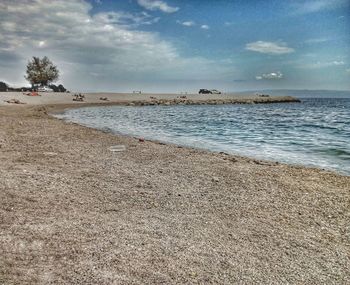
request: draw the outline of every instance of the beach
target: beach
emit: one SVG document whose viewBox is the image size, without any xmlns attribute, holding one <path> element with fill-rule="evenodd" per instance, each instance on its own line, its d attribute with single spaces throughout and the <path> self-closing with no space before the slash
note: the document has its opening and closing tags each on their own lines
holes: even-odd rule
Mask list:
<svg viewBox="0 0 350 285">
<path fill-rule="evenodd" d="M 64 108 L 64 105 L 70 106 L 72 104 L 80 106 L 97 105 L 97 104 L 106 105 L 153 105 L 157 104 L 161 105 L 186 104 L 245 104 L 264 103 L 299 102 L 299 99 L 289 96 L 278 96 L 260 97 L 254 94 L 245 94 L 241 93 L 229 94 L 161 94 L 147 93 L 143 94 L 131 93 L 83 93 L 84 97 L 83 101 L 73 101 L 74 95 L 80 93 L 66 93 L 44 92 L 39 92 L 39 96 L 29 96 L 24 94 L 30 94 L 30 92 L 0 92 L 0 105 L 13 105 L 5 101 L 18 100 L 20 104 L 35 105 L 60 105 Z"/>
<path fill-rule="evenodd" d="M 20 93 L 1 93 L 0 120 L 0 181 L 1 209 L 0 238 L 0 284 L 41 284 L 205 284 L 346 284 L 350 282 L 348 270 L 350 263 L 350 177 L 322 170 L 271 162 L 171 145 L 108 133 L 53 118 L 50 114 L 69 108 L 100 104 L 129 104 L 133 102 L 152 102 L 150 96 L 166 100 L 175 100 L 174 95 L 137 95 L 86 94 L 85 102 L 72 102 L 72 94 L 46 94 L 40 97 L 25 96 Z M 110 146 L 125 145 L 126 151 L 110 152 Z M 223 99 L 213 94 L 200 97 L 202 101 Z M 3 102 L 15 98 L 26 104 L 15 105 Z M 234 100 L 255 100 L 257 96 L 245 97 L 236 96 Z M 177 95 L 192 100 L 199 99 L 194 95 Z M 109 97 L 109 102 L 102 102 L 99 97 Z"/>
</svg>

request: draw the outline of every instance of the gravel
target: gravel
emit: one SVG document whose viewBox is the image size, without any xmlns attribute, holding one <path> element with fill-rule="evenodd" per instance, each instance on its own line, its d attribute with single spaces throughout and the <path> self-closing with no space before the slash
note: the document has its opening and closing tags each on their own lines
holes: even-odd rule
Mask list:
<svg viewBox="0 0 350 285">
<path fill-rule="evenodd" d="M 47 111 L 55 111 L 55 107 L 23 106 L 0 107 L 0 284 L 255 284 L 350 284 L 350 178 L 321 170 L 254 160 L 236 156 L 168 145 L 147 141 L 141 142 L 136 138 L 117 136 L 55 119 L 47 115 Z M 111 152 L 109 148 L 116 145 L 125 145 L 125 151 Z"/>
</svg>

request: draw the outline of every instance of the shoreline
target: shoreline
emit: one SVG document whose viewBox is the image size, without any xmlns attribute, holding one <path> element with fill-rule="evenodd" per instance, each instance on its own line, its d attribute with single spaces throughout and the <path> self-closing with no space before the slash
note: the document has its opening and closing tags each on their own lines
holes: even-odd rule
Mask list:
<svg viewBox="0 0 350 285">
<path fill-rule="evenodd" d="M 339 172 L 334 169 L 329 169 L 316 166 L 290 163 L 267 159 L 251 156 L 241 155 L 237 153 L 230 153 L 223 151 L 216 150 L 218 151 L 207 149 L 209 148 L 190 146 L 185 144 L 173 143 L 161 140 L 154 139 L 150 138 L 139 137 L 135 135 L 121 133 L 103 130 L 103 129 L 91 127 L 87 126 L 67 120 L 56 117 L 54 115 L 64 114 L 67 110 L 71 109 L 84 108 L 94 107 L 115 106 L 131 106 L 126 104 L 121 104 L 112 103 L 100 105 L 102 104 L 76 105 L 70 105 L 68 104 L 63 106 L 55 105 L 45 105 L 39 107 L 47 108 L 51 111 L 47 112 L 46 110 L 46 114 L 55 119 L 68 123 L 76 124 L 83 127 L 118 136 L 134 139 L 143 139 L 146 141 L 162 145 L 167 145 L 179 148 L 187 148 L 193 150 L 197 150 L 215 154 L 225 155 L 247 160 L 257 164 L 266 165 L 276 165 L 281 164 L 290 167 L 299 168 L 303 168 L 312 169 L 346 177 L 350 177 L 350 174 Z"/>
<path fill-rule="evenodd" d="M 348 282 L 347 268 L 350 239 L 345 231 L 349 216 L 350 194 L 350 177 L 314 168 L 294 166 L 149 141 L 140 142 L 135 138 L 112 134 L 54 118 L 49 113 L 62 111 L 67 108 L 88 106 L 72 104 L 62 105 L 51 104 L 42 106 L 0 107 L 0 151 L 2 163 L 0 167 L 2 211 L 0 248 L 4 254 L 0 266 L 0 280 L 5 282 L 44 282 L 145 283 L 200 283 L 255 282 L 268 283 L 277 280 L 282 283 Z M 117 144 L 127 145 L 126 151 L 119 153 L 109 152 L 108 147 Z"/>
</svg>

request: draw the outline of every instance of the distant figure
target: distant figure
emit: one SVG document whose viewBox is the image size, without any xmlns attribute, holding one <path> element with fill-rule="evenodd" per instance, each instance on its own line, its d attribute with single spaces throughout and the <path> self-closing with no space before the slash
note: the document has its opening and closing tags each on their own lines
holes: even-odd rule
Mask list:
<svg viewBox="0 0 350 285">
<path fill-rule="evenodd" d="M 72 95 L 74 96 L 73 101 L 78 101 L 83 102 L 85 98 L 85 95 L 84 95 L 80 93 Z"/>
</svg>

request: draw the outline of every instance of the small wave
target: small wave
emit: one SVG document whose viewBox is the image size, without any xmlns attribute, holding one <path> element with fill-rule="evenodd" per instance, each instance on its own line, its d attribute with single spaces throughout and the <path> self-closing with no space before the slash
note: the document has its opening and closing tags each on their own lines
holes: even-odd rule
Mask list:
<svg viewBox="0 0 350 285">
<path fill-rule="evenodd" d="M 68 110 L 61 118 L 109 132 L 148 138 L 165 142 L 203 148 L 214 151 L 222 151 L 270 160 L 276 160 L 287 163 L 309 165 L 338 171 L 344 173 L 350 174 L 350 132 L 344 122 L 350 122 L 350 100 L 343 100 L 339 103 L 327 100 L 312 100 L 308 99 L 302 104 L 276 104 L 252 105 L 178 106 L 168 108 L 163 106 L 145 107 L 124 107 L 120 106 L 84 108 Z M 346 104 L 346 109 L 342 108 Z"/>
<path fill-rule="evenodd" d="M 317 151 L 320 153 L 322 153 L 327 155 L 334 156 L 338 157 L 342 159 L 350 160 L 350 151 L 345 150 L 336 148 L 324 148 L 326 149 L 321 149 Z"/>
</svg>

